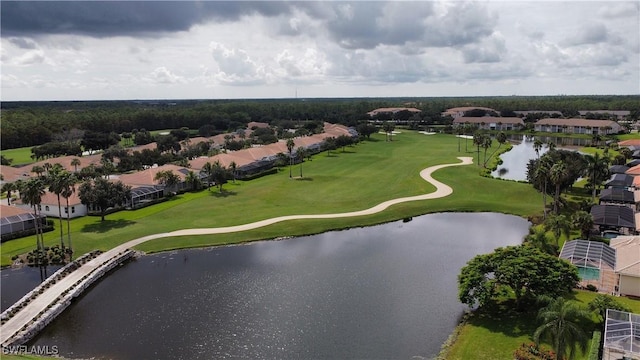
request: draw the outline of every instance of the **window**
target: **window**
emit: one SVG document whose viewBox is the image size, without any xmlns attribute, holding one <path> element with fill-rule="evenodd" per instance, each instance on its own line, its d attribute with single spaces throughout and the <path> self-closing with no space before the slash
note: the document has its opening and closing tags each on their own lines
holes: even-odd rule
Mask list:
<svg viewBox="0 0 640 360">
<path fill-rule="evenodd" d="M 64 209 L 66 215 L 68 212 L 68 207 L 66 207 Z"/>
<path fill-rule="evenodd" d="M 74 212 L 75 214 L 75 207 L 73 207 L 71 209 L 73 214 Z"/>
<path fill-rule="evenodd" d="M 45 206 L 45 211 L 49 211 L 49 206 Z"/>
<path fill-rule="evenodd" d="M 38 210 L 41 211 L 42 209 L 41 205 L 38 205 Z"/>
</svg>

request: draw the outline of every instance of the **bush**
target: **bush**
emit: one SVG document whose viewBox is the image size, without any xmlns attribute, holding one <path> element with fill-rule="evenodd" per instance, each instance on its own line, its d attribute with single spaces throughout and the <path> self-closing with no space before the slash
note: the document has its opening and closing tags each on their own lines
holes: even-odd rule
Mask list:
<svg viewBox="0 0 640 360">
<path fill-rule="evenodd" d="M 600 358 L 600 348 L 601 336 L 601 332 L 596 330 L 593 334 L 591 342 L 591 349 L 588 356 L 588 360 L 599 360 Z"/>
<path fill-rule="evenodd" d="M 514 360 L 555 360 L 555 354 L 553 351 L 541 350 L 535 343 L 525 344 L 523 343 L 514 353 Z"/>
<path fill-rule="evenodd" d="M 598 291 L 597 287 L 591 284 L 589 284 L 586 286 L 586 290 L 594 292 L 597 292 Z"/>
</svg>

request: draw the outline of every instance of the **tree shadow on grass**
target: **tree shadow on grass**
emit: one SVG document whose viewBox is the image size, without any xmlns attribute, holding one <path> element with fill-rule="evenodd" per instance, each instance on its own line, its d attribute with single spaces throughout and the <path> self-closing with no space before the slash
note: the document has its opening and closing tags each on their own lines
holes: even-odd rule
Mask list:
<svg viewBox="0 0 640 360">
<path fill-rule="evenodd" d="M 313 181 L 313 178 L 311 177 L 294 177 L 293 179 L 297 181 Z"/>
<path fill-rule="evenodd" d="M 237 195 L 237 192 L 233 191 L 230 191 L 223 189 L 222 192 L 218 191 L 212 192 L 211 196 L 213 196 L 219 198 L 225 198 L 229 196 L 233 196 Z"/>
<path fill-rule="evenodd" d="M 123 228 L 134 224 L 137 222 L 123 219 L 119 219 L 117 220 L 107 220 L 85 225 L 81 231 L 84 232 L 99 233 L 103 233 L 114 229 Z"/>
<path fill-rule="evenodd" d="M 517 311 L 515 301 L 508 301 L 500 303 L 493 303 L 485 305 L 482 309 L 476 310 L 474 314 L 469 320 L 469 324 L 484 328 L 494 333 L 501 333 L 506 336 L 514 338 L 522 336 L 531 336 L 534 332 L 537 326 L 537 307 L 532 306 L 522 311 Z"/>
</svg>

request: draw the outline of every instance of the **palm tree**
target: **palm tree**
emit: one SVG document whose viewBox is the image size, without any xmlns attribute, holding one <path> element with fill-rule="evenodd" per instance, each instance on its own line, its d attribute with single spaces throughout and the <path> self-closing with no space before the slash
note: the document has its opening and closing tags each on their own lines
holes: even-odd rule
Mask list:
<svg viewBox="0 0 640 360">
<path fill-rule="evenodd" d="M 25 182 L 20 192 L 21 199 L 32 207 L 34 211 L 36 235 L 37 254 L 36 258 L 38 260 L 44 247 L 43 241 L 41 238 L 42 231 L 41 230 L 41 221 L 38 215 L 38 209 L 41 203 L 41 199 L 45 192 L 45 183 L 39 178 L 32 178 Z"/>
<path fill-rule="evenodd" d="M 395 124 L 394 124 L 390 122 L 387 122 L 383 124 L 383 129 L 385 132 L 387 141 L 392 141 L 393 131 L 395 128 Z"/>
<path fill-rule="evenodd" d="M 78 166 L 82 165 L 81 164 L 81 161 L 77 158 L 73 158 L 71 161 L 71 166 L 74 166 L 74 172 L 77 173 L 78 171 Z"/>
<path fill-rule="evenodd" d="M 539 160 L 540 157 L 540 151 L 543 147 L 544 143 L 539 139 L 535 138 L 533 146 L 535 151 Z"/>
<path fill-rule="evenodd" d="M 211 188 L 211 183 L 213 175 L 213 167 L 211 163 L 210 162 L 206 162 L 203 167 L 202 170 L 206 176 L 207 182 L 207 186 L 209 191 L 211 191 L 210 186 Z"/>
<path fill-rule="evenodd" d="M 593 218 L 589 212 L 581 210 L 574 212 L 571 218 L 572 226 L 576 229 L 580 230 L 581 234 L 581 239 L 588 240 L 590 232 L 594 224 Z"/>
<path fill-rule="evenodd" d="M 38 165 L 34 165 L 31 170 L 31 172 L 36 173 L 37 176 L 40 177 L 43 175 L 44 171 L 45 171 L 43 167 Z"/>
<path fill-rule="evenodd" d="M 73 251 L 71 239 L 70 224 L 70 216 L 71 210 L 69 204 L 69 198 L 74 194 L 76 189 L 75 186 L 77 179 L 75 175 L 67 172 L 68 176 L 65 176 L 61 182 L 61 191 L 60 195 L 65 198 L 66 202 L 67 226 L 67 242 L 71 261 L 73 258 Z"/>
<path fill-rule="evenodd" d="M 552 246 L 549 241 L 549 237 L 547 234 L 547 230 L 542 227 L 532 227 L 533 232 L 529 234 L 525 237 L 524 242 L 526 245 L 534 247 L 540 250 L 545 253 L 552 255 L 557 256 L 557 247 Z"/>
<path fill-rule="evenodd" d="M 237 165 L 235 162 L 236 161 L 231 161 L 229 165 L 229 168 L 232 174 L 233 181 L 235 184 L 236 179 L 236 175 Z"/>
<path fill-rule="evenodd" d="M 484 146 L 485 140 L 485 135 L 480 132 L 481 131 L 476 131 L 473 136 L 473 144 L 477 146 L 477 155 L 478 159 L 477 160 L 478 166 L 480 166 L 480 158 L 479 160 L 480 152 L 480 146 Z"/>
<path fill-rule="evenodd" d="M 292 163 L 293 159 L 292 154 L 293 148 L 294 150 L 295 143 L 293 139 L 288 139 L 286 143 L 287 148 L 289 153 L 289 158 L 290 172 L 289 176 L 291 179 L 292 175 Z"/>
<path fill-rule="evenodd" d="M 576 358 L 577 348 L 578 345 L 584 353 L 587 348 L 588 338 L 581 323 L 590 320 L 590 313 L 585 309 L 572 302 L 568 301 L 561 297 L 558 298 L 550 301 L 547 306 L 540 309 L 538 313 L 538 319 L 543 322 L 535 331 L 533 337 L 535 343 L 539 345 L 541 338 L 545 337 L 549 339 L 556 354 L 556 359 L 564 359 L 567 355 L 570 360 Z"/>
<path fill-rule="evenodd" d="M 489 157 L 490 160 L 493 156 L 501 147 L 507 140 L 507 137 L 505 133 L 503 132 L 501 132 L 496 135 L 496 139 L 498 143 L 498 147 L 493 151 Z M 484 166 L 486 167 L 487 160 L 485 155 L 485 162 Z"/>
<path fill-rule="evenodd" d="M 467 134 L 468 134 L 472 133 L 475 127 L 471 124 L 466 123 L 463 127 L 463 131 L 465 136 L 465 152 L 468 152 L 468 138 Z"/>
<path fill-rule="evenodd" d="M 568 242 L 571 230 L 571 224 L 569 220 L 565 215 L 551 215 L 544 221 L 544 226 L 547 230 L 552 231 L 555 237 L 556 245 L 559 248 L 559 240 L 561 235 L 565 235 Z"/>
<path fill-rule="evenodd" d="M 168 169 L 164 171 L 160 171 L 154 176 L 154 180 L 158 181 L 160 184 L 164 185 L 167 191 L 171 191 L 176 185 L 180 183 L 180 177 Z"/>
<path fill-rule="evenodd" d="M 64 189 L 67 185 L 66 182 L 70 174 L 65 171 L 54 171 L 49 173 L 48 179 L 49 185 L 49 191 L 57 195 L 57 199 L 58 209 L 60 229 L 60 239 L 61 249 L 65 250 L 64 249 L 64 238 L 62 222 L 61 203 L 61 196 Z"/>
<path fill-rule="evenodd" d="M 296 151 L 296 154 L 297 156 L 300 160 L 300 176 L 302 179 L 303 175 L 302 170 L 302 165 L 304 161 L 304 159 L 307 154 L 307 149 L 303 147 L 298 147 Z"/>
<path fill-rule="evenodd" d="M 186 175 L 185 178 L 185 182 L 189 185 L 191 190 L 193 191 L 199 188 L 199 179 L 197 175 L 193 171 L 189 171 Z"/>
<path fill-rule="evenodd" d="M 487 161 L 486 152 L 487 154 L 487 149 L 491 147 L 492 145 L 492 140 L 489 135 L 484 135 L 483 138 L 481 146 L 483 147 L 484 151 L 484 159 L 483 166 L 486 167 Z"/>
<path fill-rule="evenodd" d="M 212 167 L 213 171 L 213 179 L 215 183 L 219 188 L 219 192 L 222 193 L 223 188 L 223 184 L 227 181 L 228 173 L 226 169 L 222 166 L 220 162 L 216 160 L 213 165 Z"/>
<path fill-rule="evenodd" d="M 543 197 L 543 218 L 546 219 L 547 211 L 547 185 L 549 181 L 550 175 L 550 170 L 553 165 L 553 163 L 550 158 L 544 156 L 538 160 L 536 169 L 535 170 L 535 177 L 540 185 L 541 190 Z"/>
<path fill-rule="evenodd" d="M 590 185 L 592 188 L 592 199 L 595 203 L 596 190 L 609 176 L 608 166 L 609 164 L 609 159 L 605 157 L 601 157 L 599 153 L 595 153 L 594 155 L 585 155 L 585 159 L 587 160 L 587 167 L 585 170 L 585 175 L 589 176 Z"/>
<path fill-rule="evenodd" d="M 561 161 L 554 164 L 551 168 L 549 172 L 549 177 L 551 181 L 555 185 L 554 208 L 554 212 L 558 215 L 559 209 L 560 193 L 562 183 L 566 180 L 567 174 L 567 165 Z"/>
<path fill-rule="evenodd" d="M 11 200 L 12 192 L 17 190 L 17 187 L 15 183 L 11 182 L 7 182 L 2 185 L 1 193 L 7 193 L 7 205 L 11 206 Z"/>
<path fill-rule="evenodd" d="M 46 173 L 47 177 L 50 173 L 52 168 L 53 167 L 51 163 L 48 162 L 43 164 L 43 168 Z"/>
</svg>

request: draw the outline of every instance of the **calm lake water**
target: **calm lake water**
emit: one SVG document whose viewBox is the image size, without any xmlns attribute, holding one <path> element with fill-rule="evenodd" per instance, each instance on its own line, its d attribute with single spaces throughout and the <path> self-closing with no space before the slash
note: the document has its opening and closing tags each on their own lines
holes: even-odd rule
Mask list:
<svg viewBox="0 0 640 360">
<path fill-rule="evenodd" d="M 500 155 L 500 157 L 503 161 L 492 174 L 493 177 L 511 180 L 523 181 L 527 181 L 527 165 L 530 160 L 538 157 L 534 148 L 534 138 L 525 136 L 519 137 L 511 140 L 513 142 L 513 146 L 511 150 Z M 548 147 L 545 144 L 539 152 L 541 156 L 548 151 Z"/>
<path fill-rule="evenodd" d="M 106 277 L 82 296 L 40 334 L 30 345 L 57 345 L 63 356 L 76 358 L 153 359 L 271 358 L 288 359 L 330 358 L 335 359 L 401 359 L 434 357 L 457 323 L 465 307 L 457 299 L 457 276 L 461 267 L 475 255 L 491 252 L 495 247 L 520 244 L 530 224 L 520 217 L 489 213 L 442 213 L 418 217 L 409 222 L 397 222 L 286 240 L 257 242 L 249 245 L 178 251 L 147 256 L 129 262 Z"/>
<path fill-rule="evenodd" d="M 1 307 L 0 311 L 4 311 L 42 282 L 42 280 L 39 267 L 25 267 L 24 268 L 14 269 L 3 269 L 0 273 L 0 299 Z M 50 276 L 56 271 L 62 267 L 60 266 L 49 266 L 46 270 L 46 274 L 45 278 Z"/>
</svg>

